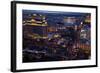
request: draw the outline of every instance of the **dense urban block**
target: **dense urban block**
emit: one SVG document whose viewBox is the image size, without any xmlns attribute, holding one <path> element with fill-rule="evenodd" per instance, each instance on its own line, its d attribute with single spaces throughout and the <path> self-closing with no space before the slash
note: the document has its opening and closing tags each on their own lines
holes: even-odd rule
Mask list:
<svg viewBox="0 0 100 73">
<path fill-rule="evenodd" d="M 72 12 L 68 12 L 52 11 L 33 10 L 32 10 L 22 10 L 22 14 L 23 38 L 23 45 L 22 58 L 24 63 L 29 62 L 35 62 L 58 61 L 62 61 L 79 60 L 86 60 L 91 59 L 91 14 L 89 13 Z"/>
</svg>

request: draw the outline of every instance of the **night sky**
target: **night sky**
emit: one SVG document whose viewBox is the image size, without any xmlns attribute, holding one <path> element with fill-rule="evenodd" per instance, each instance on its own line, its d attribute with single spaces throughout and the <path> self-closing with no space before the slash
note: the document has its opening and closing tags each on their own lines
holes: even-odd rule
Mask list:
<svg viewBox="0 0 100 73">
<path fill-rule="evenodd" d="M 46 20 L 48 24 L 49 25 L 53 26 L 57 24 L 64 25 L 62 24 L 69 25 L 79 25 L 82 20 L 84 20 L 85 16 L 89 14 L 90 13 L 84 13 L 70 12 L 63 12 L 53 11 L 49 11 L 35 10 L 25 10 L 21 11 L 23 12 L 23 20 L 27 19 L 28 18 L 30 17 L 27 15 L 31 14 L 30 15 L 34 14 L 41 15 L 39 14 L 46 16 Z M 67 23 L 65 23 L 64 24 L 63 19 L 67 17 L 74 17 L 78 19 L 78 21 L 77 22 L 73 22 L 75 23 L 73 24 L 69 23 L 71 24 Z"/>
</svg>

